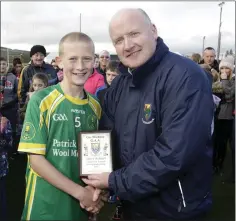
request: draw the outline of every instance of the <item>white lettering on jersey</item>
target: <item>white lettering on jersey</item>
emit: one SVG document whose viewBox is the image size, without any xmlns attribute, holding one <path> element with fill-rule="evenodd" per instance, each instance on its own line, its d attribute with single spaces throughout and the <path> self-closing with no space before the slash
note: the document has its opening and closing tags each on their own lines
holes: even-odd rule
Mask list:
<svg viewBox="0 0 236 221">
<path fill-rule="evenodd" d="M 69 153 L 70 153 L 69 150 L 70 149 L 66 150 L 63 151 L 59 149 L 53 149 L 53 155 L 56 156 L 70 156 Z"/>
<path fill-rule="evenodd" d="M 85 111 L 84 110 L 72 109 L 71 108 L 71 112 L 79 114 L 85 114 Z"/>
<path fill-rule="evenodd" d="M 58 141 L 57 139 L 53 139 L 53 147 L 70 147 L 77 148 L 77 146 L 75 140 L 69 141 L 71 140 L 65 141 Z"/>
<path fill-rule="evenodd" d="M 66 115 L 64 114 L 54 114 L 53 116 L 53 120 L 56 121 L 68 121 L 68 119 Z"/>
</svg>

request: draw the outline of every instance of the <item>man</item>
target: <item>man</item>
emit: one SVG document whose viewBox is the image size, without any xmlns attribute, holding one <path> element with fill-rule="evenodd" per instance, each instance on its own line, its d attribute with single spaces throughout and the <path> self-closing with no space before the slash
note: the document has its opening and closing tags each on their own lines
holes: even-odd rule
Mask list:
<svg viewBox="0 0 236 221">
<path fill-rule="evenodd" d="M 210 65 L 212 69 L 217 70 L 215 71 L 219 72 L 219 65 L 217 61 L 216 59 L 215 61 L 216 55 L 215 49 L 211 47 L 207 47 L 207 49 L 206 47 L 203 53 L 203 59 L 204 60 L 200 61 L 200 64 L 206 64 Z"/>
<path fill-rule="evenodd" d="M 113 147 L 113 152 L 117 163 L 114 172 L 88 176 L 84 181 L 88 184 L 98 188 L 108 189 L 121 199 L 123 206 L 124 220 L 143 220 L 147 221 L 156 220 L 197 220 L 209 210 L 212 203 L 211 192 L 212 162 L 211 158 L 212 150 L 209 146 L 211 138 L 211 124 L 213 117 L 213 106 L 212 95 L 207 76 L 201 68 L 191 60 L 170 52 L 168 48 L 157 34 L 157 30 L 146 13 L 140 9 L 123 9 L 114 15 L 110 23 L 109 30 L 112 41 L 121 62 L 120 70 L 121 74 L 114 79 L 105 96 L 104 105 L 104 111 L 114 125 L 113 129 L 117 146 Z"/>
<path fill-rule="evenodd" d="M 34 45 L 31 49 L 30 54 L 31 60 L 30 64 L 23 69 L 19 80 L 18 89 L 18 96 L 20 103 L 21 108 L 24 105 L 30 86 L 33 75 L 40 72 L 41 73 L 45 73 L 47 76 L 49 80 L 49 84 L 52 85 L 58 83 L 57 72 L 53 67 L 53 66 L 44 62 L 44 58 L 46 57 L 46 49 L 41 45 Z"/>
</svg>

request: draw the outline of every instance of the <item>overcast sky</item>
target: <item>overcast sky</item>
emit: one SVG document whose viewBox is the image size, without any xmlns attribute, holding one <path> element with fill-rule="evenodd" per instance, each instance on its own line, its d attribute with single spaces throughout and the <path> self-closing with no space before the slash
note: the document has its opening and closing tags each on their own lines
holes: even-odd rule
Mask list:
<svg viewBox="0 0 236 221">
<path fill-rule="evenodd" d="M 150 17 L 152 21 L 157 27 L 159 35 L 169 47 L 171 51 L 178 52 L 185 54 L 190 54 L 194 52 L 201 52 L 203 36 L 206 36 L 205 46 L 211 46 L 217 49 L 217 44 L 220 8 L 218 5 L 220 1 L 212 2 L 165 2 L 119 2 L 18 2 L 1 2 L 1 46 L 16 49 L 29 50 L 35 44 L 41 44 L 45 46 L 47 51 L 58 53 L 58 43 L 63 36 L 69 32 L 74 31 L 79 31 L 79 15 L 82 14 L 82 31 L 90 36 L 95 41 L 96 52 L 106 49 L 112 53 L 116 52 L 109 38 L 108 27 L 109 21 L 113 14 L 121 8 L 130 7 L 144 9 Z M 235 2 L 226 2 L 223 8 L 222 21 L 222 51 L 224 51 L 235 48 Z"/>
</svg>

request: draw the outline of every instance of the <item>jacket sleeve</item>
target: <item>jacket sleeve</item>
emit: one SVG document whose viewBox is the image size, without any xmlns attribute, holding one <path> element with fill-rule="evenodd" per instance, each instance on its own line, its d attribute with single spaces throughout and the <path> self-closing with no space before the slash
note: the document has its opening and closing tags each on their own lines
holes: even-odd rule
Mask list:
<svg viewBox="0 0 236 221">
<path fill-rule="evenodd" d="M 18 100 L 17 94 L 18 86 L 18 81 L 16 77 L 15 76 L 14 85 L 14 90 L 15 96 L 15 100 Z"/>
<path fill-rule="evenodd" d="M 155 144 L 148 151 L 143 153 L 133 162 L 127 166 L 113 172 L 109 175 L 109 189 L 121 199 L 134 202 L 152 195 L 171 184 L 175 180 L 184 173 L 199 160 L 199 156 L 205 151 L 206 145 L 211 136 L 211 125 L 213 117 L 213 104 L 211 90 L 206 78 L 199 76 L 199 79 L 195 74 L 195 78 L 186 77 L 182 78 L 176 76 L 165 84 L 163 92 L 161 110 L 161 123 L 162 131 L 156 140 Z M 111 108 L 109 113 L 113 113 Z"/>
<path fill-rule="evenodd" d="M 97 85 L 97 88 L 103 87 L 105 83 L 104 81 L 104 77 L 102 75 L 100 76 L 99 77 Z"/>
<path fill-rule="evenodd" d="M 235 83 L 232 79 L 231 81 L 227 80 L 222 80 L 221 83 L 222 81 L 222 86 L 224 94 L 226 100 L 232 100 L 234 98 L 235 94 Z"/>
<path fill-rule="evenodd" d="M 24 67 L 21 73 L 18 84 L 18 93 L 17 91 L 18 99 L 19 101 L 21 106 L 23 105 L 26 99 L 27 93 L 29 89 L 29 84 L 27 74 L 28 66 Z"/>
</svg>

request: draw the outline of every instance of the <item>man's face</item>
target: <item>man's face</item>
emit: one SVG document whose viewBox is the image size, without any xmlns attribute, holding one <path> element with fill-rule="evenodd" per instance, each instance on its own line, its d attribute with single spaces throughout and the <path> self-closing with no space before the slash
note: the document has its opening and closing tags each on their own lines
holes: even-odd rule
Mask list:
<svg viewBox="0 0 236 221">
<path fill-rule="evenodd" d="M 111 84 L 113 80 L 118 74 L 117 72 L 113 72 L 109 70 L 107 70 L 106 73 L 106 79 L 108 84 L 111 85 Z"/>
<path fill-rule="evenodd" d="M 214 62 L 216 55 L 215 56 L 215 51 L 213 50 L 205 50 L 203 56 L 204 62 L 205 64 L 212 65 Z"/>
<path fill-rule="evenodd" d="M 8 66 L 6 61 L 1 61 L 0 64 L 0 73 L 2 74 L 6 74 Z"/>
<path fill-rule="evenodd" d="M 77 86 L 83 86 L 88 78 L 92 73 L 93 72 L 94 60 L 94 48 L 92 44 L 93 43 L 79 42 L 75 42 L 71 43 L 69 42 L 65 42 L 63 46 L 63 54 L 60 58 L 60 62 L 63 69 L 64 74 L 63 81 L 65 80 L 69 85 L 68 86 L 74 85 Z"/>
<path fill-rule="evenodd" d="M 41 53 L 39 52 L 35 54 L 34 54 L 31 59 L 32 59 L 34 65 L 39 66 L 41 66 L 43 64 L 45 56 Z"/>
<path fill-rule="evenodd" d="M 106 67 L 108 64 L 110 60 L 110 56 L 108 52 L 103 52 L 99 57 L 99 61 L 101 66 L 104 67 Z"/>
<path fill-rule="evenodd" d="M 110 36 L 119 58 L 122 63 L 126 66 L 132 68 L 136 68 L 144 64 L 154 54 L 156 47 L 157 34 L 156 27 L 147 22 L 144 17 L 139 14 L 135 13 L 129 13 L 122 16 L 111 22 L 110 27 Z"/>
<path fill-rule="evenodd" d="M 16 72 L 17 73 L 21 73 L 22 68 L 22 64 L 16 64 L 14 68 Z"/>
</svg>

